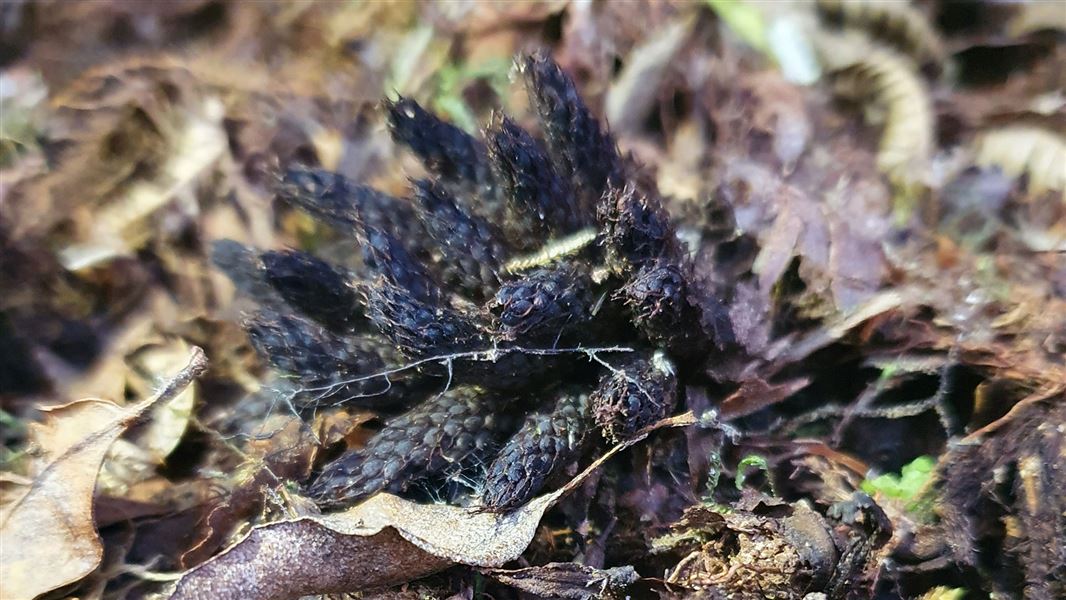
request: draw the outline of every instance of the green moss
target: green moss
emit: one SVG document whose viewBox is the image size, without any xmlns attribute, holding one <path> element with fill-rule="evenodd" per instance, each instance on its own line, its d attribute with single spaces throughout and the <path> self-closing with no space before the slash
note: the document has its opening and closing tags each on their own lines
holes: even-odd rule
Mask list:
<svg viewBox="0 0 1066 600">
<path fill-rule="evenodd" d="M 931 456 L 920 456 L 903 467 L 899 475 L 889 473 L 881 475 L 873 479 L 866 479 L 861 486 L 862 490 L 871 495 L 880 494 L 884 496 L 902 501 L 906 510 L 918 516 L 930 516 L 931 507 L 924 493 L 933 473 L 937 461 Z"/>
<path fill-rule="evenodd" d="M 744 457 L 738 464 L 735 479 L 735 487 L 739 490 L 743 487 L 747 478 L 747 469 L 754 467 L 766 473 L 772 495 L 777 496 L 770 472 L 769 464 L 765 458 L 759 455 L 752 454 Z"/>
</svg>

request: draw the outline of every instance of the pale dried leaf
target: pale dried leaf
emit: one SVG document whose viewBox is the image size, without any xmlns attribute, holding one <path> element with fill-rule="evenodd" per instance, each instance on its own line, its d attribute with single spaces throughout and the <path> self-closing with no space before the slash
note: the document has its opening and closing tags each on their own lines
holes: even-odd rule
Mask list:
<svg viewBox="0 0 1066 600">
<path fill-rule="evenodd" d="M 691 412 L 655 423 L 639 435 L 611 449 L 561 489 L 535 499 L 509 513 L 482 512 L 475 508 L 440 505 L 422 505 L 383 492 L 344 512 L 275 522 L 254 528 L 247 535 L 219 555 L 182 574 L 170 596 L 170 600 L 217 599 L 282 599 L 305 595 L 365 591 L 411 581 L 457 563 L 485 567 L 497 567 L 520 557 L 532 540 L 544 511 L 576 486 L 614 454 L 644 439 L 651 431 L 663 427 L 687 426 L 695 423 Z"/>
<path fill-rule="evenodd" d="M 544 511 L 560 496 L 563 490 L 536 499 L 512 513 L 501 514 L 445 505 L 422 505 L 387 494 L 379 494 L 345 512 L 273 523 L 258 527 L 220 555 L 183 574 L 170 599 L 237 598 L 279 599 L 311 594 L 363 591 L 411 581 L 457 563 L 494 567 L 518 558 L 532 539 Z"/>
<path fill-rule="evenodd" d="M 155 396 L 129 408 L 124 408 L 104 400 L 94 399 L 81 400 L 45 410 L 48 420 L 32 430 L 32 438 L 40 452 L 32 482 L 22 495 L 5 508 L 0 520 L 0 539 L 3 547 L 18 549 L 17 553 L 4 553 L 0 562 L 0 580 L 4 583 L 3 596 L 7 599 L 30 598 L 79 580 L 97 567 L 104 553 L 94 525 L 92 506 L 97 474 L 110 446 L 126 429 L 157 404 L 170 400 L 206 369 L 206 359 L 197 347 L 188 365 Z"/>
<path fill-rule="evenodd" d="M 193 382 L 183 391 L 167 402 L 160 403 L 152 408 L 150 421 L 130 440 L 149 454 L 156 465 L 161 464 L 179 443 L 188 425 L 197 397 L 197 386 Z M 147 377 L 154 377 L 161 373 L 177 372 L 187 360 L 189 348 L 185 342 L 178 338 L 165 345 L 147 348 L 135 358 L 136 362 Z"/>
<path fill-rule="evenodd" d="M 126 254 L 144 243 L 149 229 L 143 224 L 148 217 L 183 193 L 213 165 L 217 162 L 226 150 L 226 138 L 222 126 L 223 107 L 220 100 L 210 97 L 195 111 L 187 111 L 182 117 L 182 126 L 170 144 L 169 156 L 156 179 L 139 181 L 130 186 L 121 196 L 110 201 L 93 215 L 92 234 L 84 243 L 74 244 L 61 250 L 58 255 L 65 267 L 73 271 L 87 268 L 118 255 Z"/>
</svg>

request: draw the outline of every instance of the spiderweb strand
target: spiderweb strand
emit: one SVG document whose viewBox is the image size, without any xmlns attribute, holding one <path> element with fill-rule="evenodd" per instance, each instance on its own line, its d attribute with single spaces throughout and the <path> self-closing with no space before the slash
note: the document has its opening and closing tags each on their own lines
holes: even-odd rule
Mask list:
<svg viewBox="0 0 1066 600">
<path fill-rule="evenodd" d="M 450 388 L 452 380 L 452 366 L 455 360 L 464 360 L 488 362 L 495 362 L 505 355 L 518 353 L 539 356 L 552 356 L 570 354 L 583 354 L 614 372 L 623 374 L 626 378 L 647 394 L 631 376 L 602 359 L 599 355 L 606 353 L 634 353 L 634 348 L 622 346 L 602 347 L 534 348 L 521 347 L 492 348 L 451 353 L 427 357 L 373 373 L 335 381 L 325 385 L 313 387 L 301 387 L 291 391 L 285 401 L 295 414 L 296 410 L 290 398 L 302 393 L 318 393 L 309 403 L 316 405 L 323 399 L 331 396 L 344 387 L 373 379 L 383 378 L 388 385 L 383 391 L 352 395 L 329 402 L 332 406 L 356 399 L 383 394 L 391 389 L 391 381 L 388 377 L 429 364 L 440 364 L 448 368 L 448 382 L 444 391 Z"/>
</svg>

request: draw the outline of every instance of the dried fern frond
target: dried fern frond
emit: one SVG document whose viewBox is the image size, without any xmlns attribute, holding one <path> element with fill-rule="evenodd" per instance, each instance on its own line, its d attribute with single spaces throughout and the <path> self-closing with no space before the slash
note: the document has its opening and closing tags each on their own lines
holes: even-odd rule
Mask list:
<svg viewBox="0 0 1066 600">
<path fill-rule="evenodd" d="M 834 74 L 836 92 L 843 96 L 874 103 L 884 111 L 884 124 L 877 159 L 877 168 L 888 176 L 897 189 L 912 190 L 922 182 L 935 148 L 935 118 L 927 88 L 911 64 L 895 53 L 881 49 L 873 49 L 852 63 L 836 70 Z"/>
<path fill-rule="evenodd" d="M 919 10 L 907 2 L 876 0 L 817 0 L 816 4 L 819 15 L 826 22 L 860 30 L 880 41 L 889 44 L 912 58 L 920 65 L 933 65 L 939 70 L 945 59 L 945 49 L 938 35 L 929 21 Z"/>
<path fill-rule="evenodd" d="M 997 166 L 1010 175 L 1017 177 L 1027 176 L 1029 192 L 1037 194 L 1051 189 L 1062 192 L 1066 201 L 1066 139 L 1048 130 L 1029 125 L 1013 125 L 982 132 L 975 142 L 975 162 L 982 166 Z"/>
</svg>

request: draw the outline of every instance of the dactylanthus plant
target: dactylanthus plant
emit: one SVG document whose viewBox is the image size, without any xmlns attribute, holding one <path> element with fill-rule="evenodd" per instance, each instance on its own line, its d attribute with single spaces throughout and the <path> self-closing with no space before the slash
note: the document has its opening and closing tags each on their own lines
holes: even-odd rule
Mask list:
<svg viewBox="0 0 1066 600">
<path fill-rule="evenodd" d="M 258 252 L 228 241 L 217 244 L 215 260 L 262 308 L 245 321 L 253 346 L 276 370 L 297 381 L 292 406 L 310 412 L 324 405 L 371 403 L 395 413 L 364 447 L 346 452 L 324 466 L 306 490 L 323 507 L 345 507 L 381 490 L 400 493 L 462 474 L 469 485 L 447 499 L 504 511 L 526 503 L 597 442 L 626 441 L 683 405 L 684 377 L 702 369 L 733 342 L 727 311 L 708 287 L 695 277 L 688 247 L 680 240 L 662 200 L 581 99 L 571 78 L 545 54 L 534 54 L 518 60 L 539 130 L 539 138 L 505 115 L 492 119 L 481 140 L 437 118 L 409 98 L 384 103 L 392 137 L 422 160 L 432 177 L 412 182 L 409 198 L 395 198 L 332 172 L 304 166 L 288 167 L 277 189 L 278 197 L 355 240 L 363 254 L 360 266 L 348 270 L 298 250 Z"/>
</svg>

